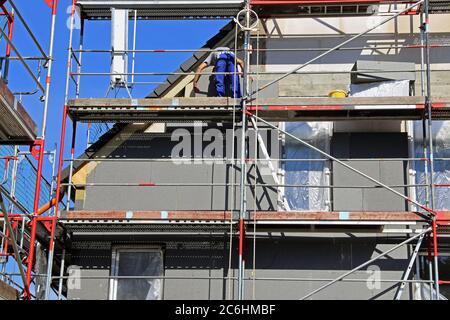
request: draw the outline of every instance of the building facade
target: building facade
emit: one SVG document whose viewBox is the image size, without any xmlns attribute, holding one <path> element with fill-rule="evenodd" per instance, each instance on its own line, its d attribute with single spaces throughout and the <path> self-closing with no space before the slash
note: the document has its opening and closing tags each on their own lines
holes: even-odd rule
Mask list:
<svg viewBox="0 0 450 320">
<path fill-rule="evenodd" d="M 66 171 L 65 181 L 72 184 L 73 210 L 63 211 L 61 221 L 70 240 L 66 251 L 67 299 L 237 299 L 241 288 L 244 299 L 430 299 L 429 268 L 426 246 L 429 237 L 421 235 L 428 226 L 417 203 L 429 205 L 426 167 L 416 159 L 429 157 L 423 150 L 422 120 L 396 111 L 381 117 L 362 111 L 356 116 L 322 112 L 309 116 L 307 105 L 304 111 L 292 111 L 301 121 L 256 122 L 257 130 L 249 120 L 245 159 L 245 240 L 239 243 L 239 212 L 241 208 L 241 122 L 209 120 L 189 121 L 158 121 L 117 125 L 89 148 Z M 261 18 L 251 37 L 252 52 L 250 57 L 251 89 L 256 90 L 303 64 L 307 66 L 258 92 L 254 106 L 262 99 L 327 97 L 332 90 L 345 90 L 352 97 L 389 97 L 400 101 L 405 97 L 424 95 L 419 15 L 400 15 L 384 24 L 380 23 L 397 13 L 380 4 L 375 14 L 274 18 Z M 194 93 L 192 82 L 195 70 L 206 56 L 200 51 L 179 67 L 185 74 L 172 76 L 148 96 L 149 100 L 214 97 L 212 75 L 206 74 L 200 78 L 200 93 Z M 433 97 L 445 96 L 450 84 L 448 47 L 434 48 L 431 55 L 431 84 Z M 431 43 L 442 45 L 450 35 L 447 13 L 431 15 Z M 436 158 L 445 158 L 448 151 L 447 121 L 434 121 L 433 128 Z M 234 49 L 235 28 L 232 22 L 204 45 L 210 49 L 226 45 Z M 311 59 L 377 24 L 382 25 L 339 50 L 309 64 Z M 449 210 L 447 188 L 435 188 L 434 209 L 442 211 Z M 445 161 L 435 164 L 435 184 L 449 183 Z M 443 235 L 439 242 L 441 274 L 446 272 L 446 240 Z M 350 271 L 348 276 L 315 293 L 316 289 Z M 302 142 L 318 148 L 341 161 L 332 161 Z M 389 190 L 362 176 L 361 172 L 388 186 Z M 240 253 L 244 262 L 244 275 L 239 277 Z M 367 103 L 366 110 L 377 109 Z M 446 288 L 442 285 L 441 294 L 446 295 Z M 239 46 L 236 54 L 243 57 Z M 270 124 L 283 130 L 274 130 Z"/>
</svg>

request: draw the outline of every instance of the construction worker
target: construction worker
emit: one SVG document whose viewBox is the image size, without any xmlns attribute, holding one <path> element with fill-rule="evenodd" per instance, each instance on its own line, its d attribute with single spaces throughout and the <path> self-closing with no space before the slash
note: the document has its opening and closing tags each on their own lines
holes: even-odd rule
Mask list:
<svg viewBox="0 0 450 320">
<path fill-rule="evenodd" d="M 215 83 L 216 93 L 218 97 L 223 97 L 227 96 L 227 87 L 233 98 L 242 98 L 240 87 L 239 74 L 238 69 L 235 65 L 236 61 L 243 71 L 244 67 L 244 63 L 241 59 L 237 58 L 233 52 L 227 47 L 219 47 L 206 58 L 204 62 L 200 64 L 196 71 L 196 74 L 193 81 L 194 86 L 194 90 L 196 93 L 200 92 L 198 85 L 198 81 L 203 70 L 207 67 L 213 65 L 214 67 L 214 72 L 219 73 L 215 75 Z M 233 74 L 222 74 L 227 72 L 231 73 Z"/>
</svg>

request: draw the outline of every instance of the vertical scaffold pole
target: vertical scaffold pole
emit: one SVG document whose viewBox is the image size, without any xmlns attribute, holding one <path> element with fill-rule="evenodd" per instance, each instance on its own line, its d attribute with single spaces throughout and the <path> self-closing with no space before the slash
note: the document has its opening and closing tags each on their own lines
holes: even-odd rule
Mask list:
<svg viewBox="0 0 450 320">
<path fill-rule="evenodd" d="M 14 9 L 12 9 L 10 13 L 2 4 L 2 8 L 5 13 L 7 18 L 8 30 L 8 39 L 12 42 L 13 38 L 14 22 Z M 3 76 L 2 76 L 6 84 L 7 82 L 8 84 L 9 67 L 10 63 L 11 49 L 11 45 L 9 42 L 6 46 L 5 63 L 4 65 Z"/>
<path fill-rule="evenodd" d="M 51 153 L 51 157 L 53 158 L 52 163 L 52 173 L 51 177 L 52 177 L 51 181 L 50 190 L 50 199 L 54 199 L 55 198 L 55 194 L 56 176 L 56 158 L 57 148 L 57 144 L 55 143 L 53 151 Z M 51 212 L 49 213 L 54 215 L 54 208 L 53 206 L 53 210 L 49 211 Z"/>
<path fill-rule="evenodd" d="M 429 163 L 428 146 L 427 148 L 428 140 L 428 134 L 427 119 L 425 116 L 422 120 L 422 140 L 423 156 L 425 160 L 424 165 L 425 201 L 425 206 L 430 206 L 430 194 L 429 171 Z M 425 64 L 425 34 L 424 13 L 422 10 L 420 13 L 420 43 L 421 47 L 420 52 L 421 56 L 421 66 L 420 70 L 421 84 L 421 94 L 423 97 L 427 97 L 427 86 L 426 84 L 427 80 Z M 429 280 L 433 282 L 433 273 L 432 269 L 433 263 L 431 257 L 431 251 L 429 251 L 429 257 L 427 257 L 426 262 L 428 266 L 429 272 Z M 433 290 L 434 292 L 432 283 L 430 283 L 430 299 L 433 300 L 434 295 Z"/>
<path fill-rule="evenodd" d="M 241 157 L 240 196 L 239 232 L 239 263 L 238 286 L 238 300 L 244 300 L 244 282 L 243 284 L 245 262 L 243 253 L 245 242 L 245 217 L 247 208 L 246 189 L 246 165 L 247 145 L 246 141 L 247 121 L 247 99 L 249 98 L 250 90 L 249 74 L 250 68 L 250 9 L 250 2 L 247 0 L 245 6 L 246 14 L 245 12 L 246 27 L 244 30 L 244 59 L 243 82 L 244 92 L 242 102 L 242 120 L 241 143 Z"/>
<path fill-rule="evenodd" d="M 54 0 L 52 4 L 52 18 L 50 35 L 49 56 L 48 64 L 47 68 L 46 86 L 44 106 L 43 124 L 42 133 L 42 149 L 40 154 L 43 158 L 44 151 L 45 135 L 47 121 L 48 107 L 51 80 L 51 76 L 53 60 L 53 54 L 54 40 L 56 21 L 57 6 L 58 0 Z M 48 262 L 53 259 L 54 234 L 54 230 L 56 226 L 56 220 L 53 220 L 52 223 L 49 245 Z M 48 299 L 48 295 L 50 290 L 52 267 L 52 264 L 47 263 L 47 275 L 45 291 L 45 299 Z M 40 178 L 40 174 L 38 173 L 38 174 Z"/>
<path fill-rule="evenodd" d="M 55 30 L 56 22 L 57 0 L 54 0 L 52 4 L 52 13 L 50 33 L 49 52 L 48 54 L 47 67 L 46 83 L 44 95 L 44 104 L 42 121 L 41 136 L 39 139 L 39 143 L 38 164 L 37 171 L 35 192 L 33 210 L 33 216 L 31 219 L 31 230 L 29 252 L 27 262 L 26 285 L 27 290 L 24 297 L 26 299 L 32 299 L 29 290 L 31 283 L 31 277 L 33 266 L 34 253 L 35 249 L 36 231 L 37 222 L 36 217 L 39 207 L 40 189 L 45 149 L 45 140 L 47 121 L 50 91 L 53 60 L 53 54 Z"/>
<path fill-rule="evenodd" d="M 32 280 L 31 278 L 33 266 L 34 253 L 35 249 L 36 233 L 36 228 L 37 218 L 33 216 L 32 218 L 31 216 L 30 227 L 31 227 L 30 234 L 30 240 L 28 256 L 26 262 L 27 266 L 26 277 L 26 282 L 24 286 L 25 290 L 24 295 L 24 299 L 27 300 L 31 300 L 31 296 L 30 287 Z"/>
<path fill-rule="evenodd" d="M 82 62 L 83 55 L 84 35 L 84 31 L 85 23 L 84 19 L 80 16 L 80 27 L 79 44 L 79 48 L 78 61 L 77 70 L 78 76 L 77 74 L 76 91 L 76 98 L 79 98 L 80 89 Z"/>
<path fill-rule="evenodd" d="M 61 259 L 61 263 L 60 272 L 58 283 L 58 300 L 61 300 L 62 296 L 63 279 L 64 275 L 65 260 L 65 256 L 66 250 L 67 249 L 63 248 Z"/>
<path fill-rule="evenodd" d="M 49 245 L 48 266 L 48 274 L 51 274 L 53 264 L 55 232 L 57 220 L 59 216 L 59 204 L 61 196 L 61 179 L 64 156 L 65 136 L 68 111 L 67 101 L 69 90 L 69 84 L 71 68 L 71 60 L 73 36 L 74 23 L 75 19 L 75 10 L 76 0 L 72 0 L 70 23 L 69 42 L 66 76 L 65 93 L 65 100 L 63 112 L 60 143 L 58 163 L 58 171 L 56 183 L 55 210 L 54 219 L 52 220 L 51 237 Z M 46 299 L 49 299 L 51 280 L 51 276 L 47 276 L 46 295 L 45 293 Z"/>
<path fill-rule="evenodd" d="M 51 278 L 53 266 L 54 248 L 54 242 L 56 225 L 59 214 L 59 206 L 61 190 L 61 178 L 63 162 L 63 157 L 65 141 L 65 135 L 67 118 L 68 110 L 67 106 L 64 106 L 63 115 L 61 134 L 60 143 L 60 147 L 58 163 L 58 172 L 56 182 L 55 207 L 52 223 L 51 234 L 49 246 L 49 250 L 47 268 L 47 281 L 45 291 L 45 299 L 48 300 L 49 298 L 51 282 Z"/>
<path fill-rule="evenodd" d="M 433 264 L 431 244 L 431 232 L 428 236 L 427 247 L 427 257 L 426 257 L 428 268 L 428 272 L 429 280 L 431 281 L 430 284 L 429 288 L 430 290 L 430 300 L 434 300 L 434 292 L 435 294 L 433 287 Z"/>
<path fill-rule="evenodd" d="M 427 119 L 428 129 L 428 135 L 429 157 L 428 157 L 430 180 L 429 178 L 430 188 L 430 206 L 432 210 L 435 210 L 435 200 L 434 177 L 434 150 L 433 143 L 432 120 L 432 108 L 431 75 L 430 49 L 429 38 L 429 27 L 430 23 L 429 16 L 429 0 L 424 0 L 424 10 L 425 20 L 423 26 L 423 30 L 425 46 L 426 81 L 426 94 L 425 99 Z M 436 221 L 437 217 L 433 215 L 433 227 L 434 265 L 434 276 L 436 299 L 439 300 L 439 285 L 438 262 L 437 235 Z"/>
<path fill-rule="evenodd" d="M 75 153 L 76 135 L 77 126 L 77 122 L 73 121 L 72 137 L 71 142 L 70 156 L 69 173 L 69 177 L 67 189 L 67 194 L 66 209 L 69 209 L 70 205 L 71 194 L 72 188 L 72 181 L 73 169 Z"/>
</svg>

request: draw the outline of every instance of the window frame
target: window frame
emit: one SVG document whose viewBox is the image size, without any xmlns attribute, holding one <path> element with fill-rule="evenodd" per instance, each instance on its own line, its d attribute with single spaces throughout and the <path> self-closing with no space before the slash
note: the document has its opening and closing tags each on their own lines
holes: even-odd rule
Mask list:
<svg viewBox="0 0 450 320">
<path fill-rule="evenodd" d="M 165 271 L 164 252 L 163 247 L 159 246 L 114 246 L 112 249 L 111 263 L 111 267 L 110 274 L 108 296 L 109 300 L 117 300 L 117 296 L 118 280 L 120 279 L 114 277 L 118 276 L 119 268 L 120 256 L 120 252 L 155 252 L 161 254 L 162 262 L 162 268 L 163 272 L 161 277 L 162 283 L 160 296 L 158 300 L 163 300 L 164 294 L 164 281 Z"/>
</svg>

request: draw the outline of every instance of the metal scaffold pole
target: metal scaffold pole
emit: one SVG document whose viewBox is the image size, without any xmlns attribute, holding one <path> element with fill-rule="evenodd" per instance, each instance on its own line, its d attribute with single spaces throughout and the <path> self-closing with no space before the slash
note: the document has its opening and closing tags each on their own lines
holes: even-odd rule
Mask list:
<svg viewBox="0 0 450 320">
<path fill-rule="evenodd" d="M 63 248 L 61 257 L 61 261 L 60 272 L 58 282 L 58 300 L 61 300 L 62 298 L 63 282 L 65 263 L 65 256 L 66 250 L 67 249 Z"/>
<path fill-rule="evenodd" d="M 34 213 L 36 214 L 39 206 L 40 186 L 40 182 L 42 174 L 42 170 L 43 158 L 45 150 L 45 136 L 46 132 L 48 111 L 50 92 L 53 61 L 54 41 L 55 35 L 56 17 L 58 0 L 54 0 L 52 3 L 52 13 L 50 33 L 49 53 L 48 54 L 47 71 L 45 92 L 44 101 L 43 120 L 41 134 L 42 143 L 40 149 L 38 166 L 37 181 L 39 181 L 36 192 Z M 53 260 L 53 242 L 55 225 L 56 221 L 53 221 L 50 233 L 49 249 L 48 254 L 48 261 Z M 51 265 L 47 264 L 48 266 L 45 293 L 45 298 L 48 298 L 51 274 Z"/>
<path fill-rule="evenodd" d="M 240 201 L 239 224 L 239 262 L 238 285 L 238 300 L 244 300 L 244 283 L 243 283 L 245 263 L 244 257 L 245 233 L 245 217 L 247 208 L 246 189 L 246 168 L 247 146 L 246 136 L 247 130 L 247 99 L 250 92 L 249 71 L 250 73 L 250 29 L 248 28 L 250 25 L 250 2 L 247 0 L 245 6 L 245 24 L 246 28 L 244 30 L 244 59 L 243 82 L 244 92 L 242 102 L 242 117 L 241 140 L 241 145 L 240 164 L 241 168 L 240 179 Z M 239 14 L 237 18 L 239 20 Z"/>
<path fill-rule="evenodd" d="M 44 144 L 45 134 L 47 119 L 48 107 L 50 88 L 53 59 L 54 40 L 55 36 L 56 17 L 58 0 L 54 0 L 52 3 L 52 18 L 50 36 L 50 38 L 48 68 L 46 80 L 46 88 L 44 112 L 42 133 L 42 137 L 43 141 L 41 154 L 44 155 Z M 51 287 L 51 281 L 53 262 L 54 247 L 54 243 L 56 224 L 56 211 L 55 211 L 51 226 L 48 252 L 47 271 L 45 291 L 45 299 L 48 299 Z"/>
<path fill-rule="evenodd" d="M 24 284 L 24 291 L 26 296 L 30 294 L 30 288 L 27 281 L 26 280 L 26 275 L 22 265 L 21 256 L 17 245 L 17 241 L 10 221 L 8 215 L 8 213 L 4 204 L 2 195 L 0 192 L 0 210 L 3 214 L 4 222 L 6 226 L 6 230 L 8 230 L 8 236 L 10 240 L 12 247 L 13 247 L 14 257 L 18 265 L 18 266 L 22 280 Z"/>
<path fill-rule="evenodd" d="M 54 41 L 56 21 L 57 0 L 54 0 L 52 4 L 51 24 L 49 46 L 49 54 L 46 56 L 47 60 L 47 75 L 46 75 L 43 101 L 44 105 L 43 110 L 41 133 L 40 137 L 34 142 L 33 147 L 37 153 L 37 158 L 38 162 L 37 166 L 35 190 L 33 209 L 33 215 L 30 224 L 31 228 L 29 252 L 27 259 L 27 267 L 25 287 L 29 289 L 25 291 L 24 299 L 32 299 L 29 290 L 32 280 L 32 275 L 34 262 L 35 246 L 36 239 L 37 217 L 38 212 L 42 177 L 45 148 L 45 140 L 47 121 L 49 102 L 52 70 Z M 12 1 L 11 4 L 16 10 L 18 12 Z M 29 34 L 33 35 L 29 29 L 28 28 Z M 38 82 L 38 86 L 42 87 Z M 39 45 L 38 46 L 41 51 L 42 51 Z M 32 38 L 37 42 L 34 37 Z"/>
<path fill-rule="evenodd" d="M 429 7 L 429 0 L 424 0 L 424 14 L 423 31 L 425 48 L 424 52 L 426 69 L 426 84 L 425 97 L 426 113 L 428 129 L 428 139 L 429 155 L 428 159 L 429 167 L 429 177 L 430 189 L 429 187 L 430 194 L 429 198 L 430 202 L 430 207 L 434 212 L 435 208 L 435 195 L 434 172 L 434 147 L 432 125 L 432 102 L 431 79 L 431 63 L 430 54 L 429 31 L 430 26 Z M 432 218 L 432 227 L 434 255 L 433 259 L 434 263 L 434 275 L 436 299 L 439 300 L 440 293 L 439 292 L 439 282 L 438 259 L 437 224 L 436 226 L 437 217 L 435 214 Z"/>
<path fill-rule="evenodd" d="M 397 291 L 395 295 L 394 300 L 399 300 L 401 297 L 403 292 L 406 285 L 406 280 L 408 280 L 410 274 L 413 268 L 414 263 L 417 263 L 417 257 L 424 238 L 425 234 L 422 234 L 419 238 L 412 254 L 409 261 L 408 266 L 402 278 L 404 280 L 397 289 Z"/>
<path fill-rule="evenodd" d="M 78 74 L 76 82 L 76 95 L 75 93 L 76 98 L 79 98 L 80 91 L 81 73 L 83 53 L 84 37 L 85 20 L 84 19 L 80 17 L 80 23 L 79 44 L 79 49 L 77 61 L 77 72 Z M 73 52 L 74 56 L 77 53 Z"/>
<path fill-rule="evenodd" d="M 429 183 L 429 171 L 428 164 L 430 160 L 428 153 L 428 135 L 427 118 L 423 117 L 421 121 L 422 123 L 422 140 L 423 156 L 426 160 L 424 164 L 425 203 L 426 206 L 430 207 L 430 196 L 431 192 L 430 190 L 434 185 Z M 427 78 L 425 64 L 425 31 L 424 16 L 424 12 L 422 9 L 420 12 L 420 58 L 421 66 L 420 70 L 421 88 L 421 94 L 423 97 L 427 97 Z M 432 259 L 427 258 L 426 261 L 428 265 L 429 275 L 429 279 L 434 282 L 433 279 L 433 264 Z M 434 294 L 432 283 L 430 283 L 430 298 L 432 301 Z M 424 106 L 427 108 L 427 104 Z"/>
<path fill-rule="evenodd" d="M 64 105 L 63 112 L 61 132 L 58 165 L 58 172 L 56 180 L 55 207 L 55 211 L 54 218 L 52 222 L 52 237 L 51 241 L 52 255 L 51 260 L 49 254 L 48 266 L 48 270 L 52 271 L 54 248 L 54 241 L 56 225 L 59 215 L 59 203 L 61 200 L 61 181 L 64 158 L 65 137 L 66 131 L 66 125 L 68 113 L 67 101 L 69 93 L 69 84 L 72 65 L 71 65 L 73 49 L 73 34 L 75 23 L 76 4 L 76 0 L 72 0 L 71 9 L 70 23 L 69 44 L 67 62 Z M 74 140 L 75 132 L 73 132 L 72 147 L 72 151 L 74 148 Z M 48 284 L 46 294 L 46 298 L 47 300 L 50 287 Z M 46 279 L 51 283 L 51 275 Z M 58 286 L 61 287 L 62 283 Z M 82 42 L 82 36 L 80 40 Z"/>
</svg>

